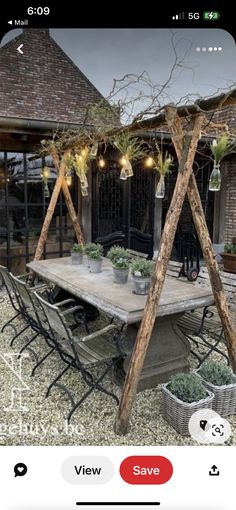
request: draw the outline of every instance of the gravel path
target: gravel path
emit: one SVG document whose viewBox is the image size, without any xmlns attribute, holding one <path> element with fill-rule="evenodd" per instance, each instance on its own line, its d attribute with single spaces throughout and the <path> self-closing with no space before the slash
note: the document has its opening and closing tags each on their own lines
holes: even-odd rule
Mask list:
<svg viewBox="0 0 236 510">
<path fill-rule="evenodd" d="M 74 414 L 68 427 L 66 417 L 70 409 L 70 405 L 64 393 L 58 388 L 53 389 L 49 398 L 45 399 L 46 390 L 52 379 L 64 367 L 62 362 L 56 354 L 52 354 L 38 370 L 33 378 L 31 372 L 35 362 L 31 353 L 22 362 L 22 377 L 28 388 L 23 392 L 22 403 L 28 410 L 22 411 L 9 410 L 12 387 L 17 386 L 17 380 L 1 357 L 1 353 L 17 353 L 30 336 L 25 333 L 15 341 L 14 347 L 10 349 L 10 342 L 13 332 L 9 326 L 1 335 L 0 364 L 1 411 L 0 416 L 0 445 L 136 445 L 140 446 L 151 445 L 198 445 L 190 438 L 185 438 L 175 432 L 162 417 L 161 410 L 161 393 L 159 387 L 137 394 L 132 416 L 130 433 L 121 437 L 114 434 L 113 429 L 117 408 L 114 400 L 98 392 L 94 392 Z M 85 386 L 77 370 L 71 370 L 64 376 L 63 381 L 79 395 L 84 391 Z M 8 301 L 6 294 L 1 289 L 0 294 L 0 325 L 4 324 L 13 314 L 12 308 Z M 43 338 L 39 337 L 34 343 L 34 349 L 41 355 L 46 353 L 48 349 Z M 230 439 L 226 444 L 236 445 L 236 415 L 229 419 L 233 433 Z M 108 385 L 119 396 L 120 390 L 110 379 Z M 20 321 L 15 321 L 16 326 L 20 327 Z M 190 361 L 194 368 L 194 359 Z M 15 393 L 15 399 L 19 398 Z"/>
</svg>

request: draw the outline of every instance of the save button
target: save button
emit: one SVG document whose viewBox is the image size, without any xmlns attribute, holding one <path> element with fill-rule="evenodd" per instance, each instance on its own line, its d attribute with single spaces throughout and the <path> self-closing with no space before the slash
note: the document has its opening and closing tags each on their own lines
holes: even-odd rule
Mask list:
<svg viewBox="0 0 236 510">
<path fill-rule="evenodd" d="M 130 456 L 123 460 L 120 466 L 120 475 L 124 481 L 130 484 L 163 484 L 167 482 L 171 477 L 173 473 L 173 467 L 170 461 L 166 458 L 162 456 Z"/>
</svg>

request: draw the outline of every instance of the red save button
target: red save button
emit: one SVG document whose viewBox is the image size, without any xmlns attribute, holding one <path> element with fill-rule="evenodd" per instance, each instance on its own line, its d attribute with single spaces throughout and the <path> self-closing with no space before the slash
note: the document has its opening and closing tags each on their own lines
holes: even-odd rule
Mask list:
<svg viewBox="0 0 236 510">
<path fill-rule="evenodd" d="M 120 475 L 124 481 L 130 484 L 163 484 L 167 482 L 171 477 L 173 473 L 173 467 L 170 461 L 166 458 L 162 456 L 130 456 L 123 460 L 120 466 Z"/>
</svg>

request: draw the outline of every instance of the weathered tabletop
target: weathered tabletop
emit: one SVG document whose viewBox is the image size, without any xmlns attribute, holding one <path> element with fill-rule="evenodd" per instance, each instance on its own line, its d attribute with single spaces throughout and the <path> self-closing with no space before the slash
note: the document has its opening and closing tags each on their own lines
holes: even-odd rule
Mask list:
<svg viewBox="0 0 236 510">
<path fill-rule="evenodd" d="M 47 279 L 76 296 L 81 298 L 94 305 L 105 312 L 120 319 L 127 324 L 135 323 L 141 320 L 146 300 L 146 296 L 137 295 L 133 293 L 133 287 L 131 275 L 127 284 L 123 285 L 113 283 L 113 273 L 110 261 L 104 258 L 102 272 L 97 274 L 90 273 L 88 268 L 86 258 L 82 265 L 72 265 L 70 257 L 63 258 L 51 259 L 31 262 L 27 266 L 40 276 Z M 195 286 L 189 282 L 184 282 L 172 277 L 167 276 L 165 282 L 161 297 L 160 304 L 158 309 L 157 316 L 165 316 L 183 312 L 195 308 L 200 308 L 214 303 L 214 300 L 211 289 L 202 288 L 199 286 Z"/>
</svg>

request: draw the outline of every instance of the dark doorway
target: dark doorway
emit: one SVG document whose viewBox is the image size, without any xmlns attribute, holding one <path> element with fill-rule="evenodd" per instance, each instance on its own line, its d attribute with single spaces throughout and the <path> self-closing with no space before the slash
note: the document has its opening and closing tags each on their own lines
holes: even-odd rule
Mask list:
<svg viewBox="0 0 236 510">
<path fill-rule="evenodd" d="M 145 168 L 143 162 L 133 165 L 134 176 L 124 181 L 120 179 L 120 166 L 115 163 L 111 163 L 109 168 L 100 170 L 94 165 L 92 172 L 92 201 L 93 205 L 92 216 L 92 240 L 100 243 L 104 246 L 105 252 L 113 245 L 118 244 L 136 251 L 149 254 L 150 259 L 153 255 L 154 204 L 154 180 L 155 176 L 153 172 Z"/>
</svg>

